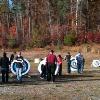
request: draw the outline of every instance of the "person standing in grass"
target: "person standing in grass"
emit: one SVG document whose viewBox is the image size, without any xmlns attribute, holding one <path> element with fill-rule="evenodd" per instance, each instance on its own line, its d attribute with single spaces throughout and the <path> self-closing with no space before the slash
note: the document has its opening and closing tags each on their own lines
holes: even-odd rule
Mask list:
<svg viewBox="0 0 100 100">
<path fill-rule="evenodd" d="M 12 63 L 15 58 L 16 52 L 13 52 L 10 57 L 10 63 Z"/>
<path fill-rule="evenodd" d="M 62 59 L 61 55 L 58 55 L 57 58 L 57 64 L 59 68 L 58 69 L 58 75 L 61 76 L 62 74 Z"/>
<path fill-rule="evenodd" d="M 54 55 L 54 51 L 52 49 L 49 54 L 48 53 L 46 61 L 47 63 L 47 81 L 51 81 L 51 78 L 54 83 L 55 79 L 55 72 L 57 60 L 56 56 Z"/>
<path fill-rule="evenodd" d="M 81 71 L 82 74 L 84 70 L 85 60 L 84 56 L 81 54 L 82 60 Z"/>
<path fill-rule="evenodd" d="M 24 58 L 22 56 L 20 51 L 16 58 L 16 71 L 17 79 L 21 84 L 22 80 L 22 72 L 21 74 L 22 71 Z"/>
<path fill-rule="evenodd" d="M 71 60 L 71 56 L 70 52 L 68 52 L 64 59 L 67 61 L 67 71 L 70 75 L 71 71 L 71 62 L 70 58 Z"/>
<path fill-rule="evenodd" d="M 46 79 L 46 57 L 43 59 L 42 60 L 40 63 L 41 67 L 41 72 L 42 70 L 40 77 L 42 79 Z"/>
<path fill-rule="evenodd" d="M 3 57 L 1 57 L 0 62 L 1 69 L 2 77 L 2 81 L 3 83 L 7 83 L 9 78 L 9 68 L 10 62 L 8 57 L 7 56 L 6 52 L 4 52 L 3 55 Z"/>
<path fill-rule="evenodd" d="M 77 70 L 79 74 L 83 73 L 84 63 L 85 61 L 83 55 L 79 52 L 77 56 L 76 55 L 77 65 L 77 69 L 79 70 Z"/>
</svg>

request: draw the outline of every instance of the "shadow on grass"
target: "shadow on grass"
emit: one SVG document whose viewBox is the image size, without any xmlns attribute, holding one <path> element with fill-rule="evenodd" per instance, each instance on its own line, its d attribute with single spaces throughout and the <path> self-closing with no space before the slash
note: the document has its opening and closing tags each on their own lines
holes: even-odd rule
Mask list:
<svg viewBox="0 0 100 100">
<path fill-rule="evenodd" d="M 40 79 L 40 76 L 38 75 L 29 75 L 31 76 L 28 75 L 23 77 L 23 82 L 21 83 L 17 82 L 15 75 L 14 77 L 10 77 L 9 80 L 9 82 L 5 84 L 2 84 L 0 80 L 0 87 L 2 87 L 6 85 L 7 86 L 17 86 L 32 85 L 39 85 L 52 84 L 52 82 L 49 82 L 44 79 Z M 87 74 L 86 73 L 82 74 L 73 74 L 58 76 L 56 76 L 56 82 L 53 84 L 59 84 L 71 82 L 78 81 L 98 81 L 96 80 L 100 81 L 100 78 L 97 77 L 91 74 Z M 0 79 L 1 81 L 1 77 L 0 75 Z"/>
<path fill-rule="evenodd" d="M 56 81 L 57 83 L 66 82 L 79 81 L 97 81 L 98 80 L 99 82 L 100 78 L 98 78 L 92 75 L 63 75 L 59 77 L 58 76 Z"/>
</svg>

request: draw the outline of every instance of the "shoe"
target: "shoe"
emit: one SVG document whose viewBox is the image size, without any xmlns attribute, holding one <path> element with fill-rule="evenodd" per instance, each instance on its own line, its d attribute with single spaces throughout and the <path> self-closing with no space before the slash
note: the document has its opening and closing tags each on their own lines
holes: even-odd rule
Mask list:
<svg viewBox="0 0 100 100">
<path fill-rule="evenodd" d="M 45 79 L 42 77 L 40 77 L 40 79 Z"/>
<path fill-rule="evenodd" d="M 78 72 L 78 74 L 83 74 L 80 72 Z"/>
<path fill-rule="evenodd" d="M 55 83 L 55 81 L 53 81 L 50 83 Z"/>
<path fill-rule="evenodd" d="M 55 82 L 52 81 L 51 83 L 53 84 Z"/>
</svg>

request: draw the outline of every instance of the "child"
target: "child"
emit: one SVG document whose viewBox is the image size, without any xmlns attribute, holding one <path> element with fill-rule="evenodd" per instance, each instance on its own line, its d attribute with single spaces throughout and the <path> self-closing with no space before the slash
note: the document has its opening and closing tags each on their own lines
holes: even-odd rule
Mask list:
<svg viewBox="0 0 100 100">
<path fill-rule="evenodd" d="M 61 55 L 58 55 L 57 58 L 57 66 L 59 67 L 58 74 L 60 77 L 62 74 L 62 59 Z"/>
</svg>

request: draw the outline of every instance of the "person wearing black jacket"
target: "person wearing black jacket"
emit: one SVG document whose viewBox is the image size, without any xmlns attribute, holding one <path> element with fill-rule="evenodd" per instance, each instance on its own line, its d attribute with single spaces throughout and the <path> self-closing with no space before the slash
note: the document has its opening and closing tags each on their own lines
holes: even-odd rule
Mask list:
<svg viewBox="0 0 100 100">
<path fill-rule="evenodd" d="M 71 56 L 70 52 L 68 52 L 64 59 L 67 61 L 67 71 L 70 75 L 71 71 L 71 62 L 70 58 L 71 60 Z"/>
<path fill-rule="evenodd" d="M 20 52 L 15 59 L 16 59 L 16 65 L 17 63 L 16 71 L 17 79 L 21 84 L 22 80 L 22 72 L 21 74 L 22 71 L 24 58 L 21 56 L 21 52 Z"/>
<path fill-rule="evenodd" d="M 1 57 L 0 62 L 1 69 L 2 77 L 2 81 L 3 83 L 7 83 L 8 82 L 9 74 L 9 68 L 10 62 L 8 57 L 7 56 L 6 52 L 4 52 L 3 55 L 3 57 Z"/>
<path fill-rule="evenodd" d="M 15 58 L 16 52 L 13 52 L 10 57 L 10 65 L 12 63 Z"/>
</svg>

